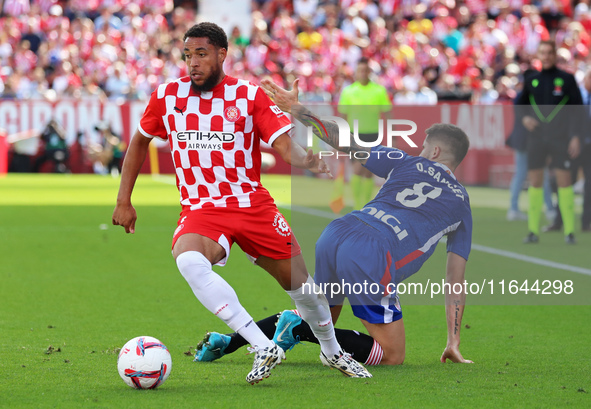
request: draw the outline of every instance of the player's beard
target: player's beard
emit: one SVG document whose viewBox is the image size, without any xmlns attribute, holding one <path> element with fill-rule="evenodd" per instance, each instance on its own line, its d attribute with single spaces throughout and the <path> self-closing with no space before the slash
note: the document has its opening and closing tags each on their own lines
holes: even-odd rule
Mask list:
<svg viewBox="0 0 591 409">
<path fill-rule="evenodd" d="M 212 90 L 217 84 L 221 78 L 222 69 L 219 65 L 212 70 L 210 74 L 207 78 L 202 85 L 198 85 L 191 79 L 191 85 L 193 90 L 197 92 L 207 92 Z"/>
</svg>

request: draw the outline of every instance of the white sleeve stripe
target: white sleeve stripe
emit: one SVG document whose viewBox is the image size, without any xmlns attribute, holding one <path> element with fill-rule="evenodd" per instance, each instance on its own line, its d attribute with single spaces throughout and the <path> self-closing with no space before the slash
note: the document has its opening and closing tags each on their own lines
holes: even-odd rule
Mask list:
<svg viewBox="0 0 591 409">
<path fill-rule="evenodd" d="M 290 123 L 290 124 L 283 127 L 277 131 L 273 134 L 271 136 L 269 139 L 268 144 L 271 145 L 272 145 L 275 140 L 281 135 L 290 131 L 293 126 L 294 125 Z"/>
<path fill-rule="evenodd" d="M 147 132 L 144 130 L 143 129 L 139 123 L 138 125 L 138 131 L 143 135 L 148 138 L 153 139 L 151 138 L 156 138 L 163 141 L 165 141 L 167 140 L 158 136 L 152 135 Z"/>
<path fill-rule="evenodd" d="M 150 134 L 144 130 L 143 129 L 139 123 L 138 125 L 138 131 L 146 137 L 149 138 L 154 138 L 155 136 Z"/>
</svg>

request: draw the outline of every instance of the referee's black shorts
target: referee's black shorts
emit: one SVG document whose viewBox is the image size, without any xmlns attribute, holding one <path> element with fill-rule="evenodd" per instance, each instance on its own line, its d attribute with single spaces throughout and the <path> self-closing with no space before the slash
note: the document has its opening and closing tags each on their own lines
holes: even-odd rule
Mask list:
<svg viewBox="0 0 591 409">
<path fill-rule="evenodd" d="M 564 138 L 558 139 L 551 139 L 549 140 L 534 134 L 528 137 L 527 146 L 528 170 L 542 169 L 548 166 L 553 169 L 569 170 L 573 166 L 573 162 L 568 153 L 569 140 Z"/>
</svg>

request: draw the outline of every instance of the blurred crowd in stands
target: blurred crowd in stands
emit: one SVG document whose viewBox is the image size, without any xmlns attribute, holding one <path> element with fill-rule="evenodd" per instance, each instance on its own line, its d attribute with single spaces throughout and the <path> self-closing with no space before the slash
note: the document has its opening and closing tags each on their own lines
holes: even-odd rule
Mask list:
<svg viewBox="0 0 591 409">
<path fill-rule="evenodd" d="M 557 41 L 559 67 L 571 72 L 580 80 L 591 63 L 591 11 L 588 0 L 254 0 L 252 4 L 252 33 L 247 38 L 237 27 L 229 34 L 230 48 L 225 68 L 226 73 L 260 83 L 261 76 L 268 75 L 287 86 L 297 76 L 307 101 L 336 102 L 342 88 L 352 82 L 355 67 L 360 57 L 368 57 L 377 82 L 385 86 L 395 104 L 432 104 L 442 100 L 464 100 L 479 103 L 492 103 L 514 99 L 523 74 L 529 68 L 540 69 L 534 57 L 539 41 L 551 38 Z M 146 99 L 158 84 L 184 75 L 188 72 L 182 59 L 182 38 L 185 31 L 197 21 L 196 1 L 181 2 L 170 0 L 0 0 L 2 7 L 0 22 L 0 92 L 2 98 L 36 98 L 93 97 L 115 99 Z"/>
</svg>

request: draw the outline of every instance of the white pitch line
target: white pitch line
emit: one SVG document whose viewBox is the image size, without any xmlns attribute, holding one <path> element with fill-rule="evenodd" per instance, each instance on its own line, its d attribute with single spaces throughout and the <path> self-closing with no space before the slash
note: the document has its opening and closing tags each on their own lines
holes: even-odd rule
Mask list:
<svg viewBox="0 0 591 409">
<path fill-rule="evenodd" d="M 591 269 L 569 265 L 513 252 L 472 243 L 472 249 L 487 253 L 543 266 L 581 274 L 591 276 Z M 276 203 L 278 207 L 283 208 L 290 209 L 294 211 L 318 217 L 334 220 L 340 216 L 333 213 L 316 209 L 296 205 L 292 205 L 281 203 Z M 171 179 L 167 179 L 163 177 L 154 178 L 165 183 L 170 183 Z"/>
<path fill-rule="evenodd" d="M 477 244 L 472 244 L 473 249 L 488 253 L 519 260 L 547 267 L 550 267 L 591 276 L 591 269 L 584 268 L 551 261 L 543 259 L 509 251 L 497 249 Z"/>
<path fill-rule="evenodd" d="M 279 207 L 290 209 L 298 212 L 315 216 L 332 220 L 342 217 L 333 213 L 316 209 L 295 205 L 277 204 L 278 208 Z"/>
<path fill-rule="evenodd" d="M 518 253 L 494 248 L 473 243 L 472 245 L 472 249 L 487 253 L 531 263 L 539 265 L 591 276 L 591 269 L 569 265 L 539 258 L 525 255 Z M 278 207 L 286 208 L 298 212 L 324 218 L 333 220 L 341 216 L 329 212 L 295 205 L 277 204 Z"/>
</svg>

